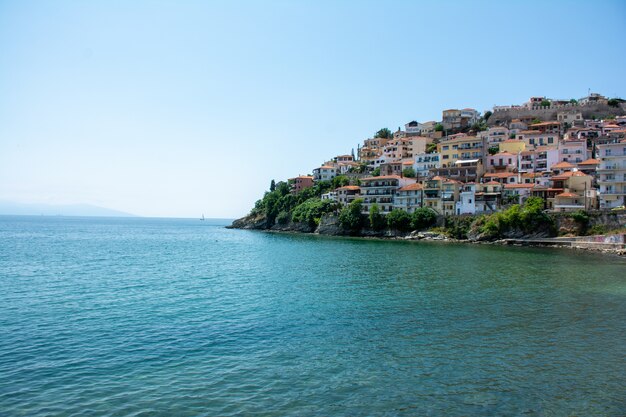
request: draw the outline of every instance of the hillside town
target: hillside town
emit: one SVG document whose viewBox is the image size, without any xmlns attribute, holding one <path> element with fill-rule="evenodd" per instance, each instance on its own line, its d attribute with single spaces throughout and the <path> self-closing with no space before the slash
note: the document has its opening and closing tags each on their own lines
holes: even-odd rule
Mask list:
<svg viewBox="0 0 626 417">
<path fill-rule="evenodd" d="M 410 121 L 394 132 L 386 128 L 378 131 L 374 137 L 366 139 L 348 154 L 334 156 L 313 169 L 310 175 L 299 175 L 289 180 L 291 193 L 297 194 L 319 182 L 329 182 L 341 176 L 340 186 L 323 194 L 321 199 L 336 201 L 345 207 L 356 199 L 362 199 L 362 213 L 368 213 L 375 204 L 383 215 L 398 209 L 412 214 L 418 208 L 429 208 L 441 216 L 489 213 L 497 212 L 512 204 L 523 204 L 530 196 L 543 199 L 545 210 L 555 212 L 624 208 L 626 195 L 626 101 L 591 93 L 580 99 L 558 100 L 545 97 L 533 97 L 521 105 L 497 106 L 483 113 L 471 108 L 443 110 L 440 121 Z"/>
</svg>

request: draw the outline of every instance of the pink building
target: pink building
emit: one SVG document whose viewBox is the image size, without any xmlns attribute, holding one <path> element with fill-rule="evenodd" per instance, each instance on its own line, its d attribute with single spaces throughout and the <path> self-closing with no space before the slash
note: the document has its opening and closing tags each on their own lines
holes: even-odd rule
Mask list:
<svg viewBox="0 0 626 417">
<path fill-rule="evenodd" d="M 299 176 L 294 178 L 289 179 L 289 184 L 290 182 L 292 192 L 297 193 L 305 189 L 313 186 L 313 176 Z"/>
</svg>

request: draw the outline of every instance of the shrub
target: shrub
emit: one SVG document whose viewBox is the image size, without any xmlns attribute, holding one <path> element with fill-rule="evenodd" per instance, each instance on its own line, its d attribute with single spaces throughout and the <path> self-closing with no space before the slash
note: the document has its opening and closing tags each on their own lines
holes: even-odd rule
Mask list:
<svg viewBox="0 0 626 417">
<path fill-rule="evenodd" d="M 294 222 L 303 222 L 308 224 L 309 226 L 314 227 L 318 225 L 323 214 L 330 213 L 336 210 L 338 204 L 333 201 L 327 200 L 323 200 L 316 198 L 312 198 L 297 206 L 294 208 L 292 218 Z"/>
<path fill-rule="evenodd" d="M 379 231 L 384 229 L 386 225 L 386 221 L 384 217 L 380 212 L 379 206 L 375 203 L 371 205 L 369 212 L 369 223 L 371 228 L 376 231 Z"/>
<path fill-rule="evenodd" d="M 341 210 L 338 221 L 340 225 L 343 229 L 352 233 L 357 233 L 363 227 L 364 221 L 364 217 L 362 213 L 362 199 L 356 199 Z"/>
<path fill-rule="evenodd" d="M 416 173 L 414 169 L 412 167 L 408 167 L 408 168 L 403 169 L 402 173 L 404 177 L 410 178 L 414 178 L 416 177 Z"/>
<path fill-rule="evenodd" d="M 401 231 L 409 231 L 411 228 L 411 216 L 407 212 L 398 209 L 394 209 L 386 216 L 388 225 L 390 229 Z"/>
<path fill-rule="evenodd" d="M 456 239 L 467 239 L 470 230 L 474 219 L 469 216 L 465 217 L 459 217 L 451 218 L 449 217 L 445 219 L 445 227 L 449 236 Z"/>
<path fill-rule="evenodd" d="M 428 208 L 419 208 L 412 214 L 411 223 L 411 227 L 415 230 L 421 230 L 432 226 L 436 223 L 437 217 L 436 213 L 432 210 Z"/>
<path fill-rule="evenodd" d="M 284 225 L 288 224 L 291 218 L 291 216 L 289 212 L 285 211 L 281 211 L 277 216 L 276 219 L 276 223 L 281 224 L 279 225 Z"/>
</svg>

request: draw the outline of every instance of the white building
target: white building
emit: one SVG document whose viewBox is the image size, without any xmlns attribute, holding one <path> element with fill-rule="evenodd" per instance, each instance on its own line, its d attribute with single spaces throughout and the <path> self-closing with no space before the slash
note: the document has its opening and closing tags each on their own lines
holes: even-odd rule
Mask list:
<svg viewBox="0 0 626 417">
<path fill-rule="evenodd" d="M 415 171 L 418 178 L 427 178 L 429 175 L 429 171 L 432 169 L 440 168 L 441 166 L 439 153 L 421 153 L 414 156 L 414 162 L 413 167 Z"/>
<path fill-rule="evenodd" d="M 418 208 L 422 207 L 423 201 L 423 186 L 418 183 L 411 183 L 398 189 L 394 197 L 393 205 L 395 209 L 399 209 L 409 213 L 413 213 Z"/>
<path fill-rule="evenodd" d="M 606 143 L 597 145 L 600 161 L 601 161 L 597 171 L 599 175 L 598 183 L 600 187 L 599 193 L 600 208 L 605 209 L 609 209 L 626 205 L 626 139 L 620 141 L 616 140 Z"/>
<path fill-rule="evenodd" d="M 315 182 L 320 181 L 332 181 L 332 179 L 336 177 L 337 173 L 335 167 L 327 165 L 324 165 L 320 167 L 313 170 L 313 179 Z"/>
</svg>

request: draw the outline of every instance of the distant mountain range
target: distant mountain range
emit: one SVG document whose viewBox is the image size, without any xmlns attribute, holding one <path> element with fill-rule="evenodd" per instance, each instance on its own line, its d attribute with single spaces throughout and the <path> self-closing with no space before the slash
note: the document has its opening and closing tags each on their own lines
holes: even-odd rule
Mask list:
<svg viewBox="0 0 626 417">
<path fill-rule="evenodd" d="M 44 204 L 36 204 L 20 203 L 0 200 L 0 215 L 46 215 L 77 216 L 90 216 L 113 217 L 138 217 L 133 214 L 97 206 L 86 204 L 56 205 Z"/>
</svg>

